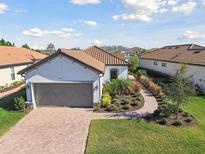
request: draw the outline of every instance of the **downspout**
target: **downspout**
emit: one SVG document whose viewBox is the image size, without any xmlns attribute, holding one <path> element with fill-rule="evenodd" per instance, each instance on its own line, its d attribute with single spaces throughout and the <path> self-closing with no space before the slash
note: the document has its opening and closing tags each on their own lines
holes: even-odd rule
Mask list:
<svg viewBox="0 0 205 154">
<path fill-rule="evenodd" d="M 99 99 L 101 99 L 101 82 L 100 81 L 101 77 L 105 76 L 103 75 L 105 74 L 101 74 L 99 77 Z"/>
</svg>

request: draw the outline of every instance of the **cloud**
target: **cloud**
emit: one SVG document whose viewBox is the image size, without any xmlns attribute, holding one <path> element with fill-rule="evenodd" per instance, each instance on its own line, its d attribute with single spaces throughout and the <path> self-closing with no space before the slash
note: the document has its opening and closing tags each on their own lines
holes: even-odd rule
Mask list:
<svg viewBox="0 0 205 154">
<path fill-rule="evenodd" d="M 202 0 L 203 5 L 205 5 L 205 0 Z"/>
<path fill-rule="evenodd" d="M 169 12 L 179 12 L 184 14 L 187 15 L 192 13 L 196 7 L 197 3 L 193 0 L 189 0 L 187 1 L 189 2 L 183 3 L 185 1 L 179 0 L 122 0 L 123 5 L 124 5 L 127 10 L 126 12 L 114 15 L 113 17 L 112 15 L 113 20 L 123 20 L 128 21 L 143 22 L 148 23 L 154 21 L 153 16 L 156 14 L 161 14 Z"/>
<path fill-rule="evenodd" d="M 158 13 L 164 13 L 168 11 L 166 7 L 165 6 L 165 2 L 167 2 L 167 0 L 122 0 L 123 3 L 127 9 L 127 13 L 118 14 L 113 16 L 112 18 L 115 20 L 120 20 L 118 19 L 131 21 L 144 22 L 149 22 L 153 21 L 152 16 L 153 14 Z"/>
<path fill-rule="evenodd" d="M 174 12 L 180 12 L 186 15 L 188 15 L 192 13 L 196 7 L 197 3 L 193 1 L 191 1 L 186 3 L 185 3 L 178 6 L 173 7 L 172 10 Z"/>
<path fill-rule="evenodd" d="M 167 3 L 168 5 L 173 6 L 177 5 L 177 1 L 175 0 L 168 0 Z"/>
<path fill-rule="evenodd" d="M 63 28 L 59 30 L 42 30 L 38 28 L 31 28 L 33 29 L 26 30 L 22 32 L 23 35 L 37 37 L 52 36 L 61 37 L 59 38 L 67 37 L 72 35 L 75 36 L 76 36 L 80 33 L 77 33 L 75 29 L 69 28 Z"/>
<path fill-rule="evenodd" d="M 178 39 L 205 39 L 205 34 L 201 34 L 200 32 L 188 30 L 184 32 L 183 36 Z"/>
<path fill-rule="evenodd" d="M 4 14 L 7 10 L 8 12 L 8 6 L 4 3 L 0 3 L 0 14 Z"/>
<path fill-rule="evenodd" d="M 91 4 L 97 4 L 101 3 L 101 0 L 70 0 L 70 3 L 78 5 L 82 5 Z"/>
<path fill-rule="evenodd" d="M 151 22 L 152 20 L 152 18 L 146 15 L 131 14 L 119 14 L 121 15 L 116 15 L 112 17 L 113 19 L 117 21 L 117 20 L 121 19 L 122 20 L 137 21 L 144 22 Z"/>
<path fill-rule="evenodd" d="M 103 41 L 97 39 L 93 41 L 92 44 L 97 45 L 102 45 L 103 43 Z"/>
<path fill-rule="evenodd" d="M 86 20 L 82 22 L 90 26 L 97 26 L 97 22 L 93 20 Z"/>
</svg>

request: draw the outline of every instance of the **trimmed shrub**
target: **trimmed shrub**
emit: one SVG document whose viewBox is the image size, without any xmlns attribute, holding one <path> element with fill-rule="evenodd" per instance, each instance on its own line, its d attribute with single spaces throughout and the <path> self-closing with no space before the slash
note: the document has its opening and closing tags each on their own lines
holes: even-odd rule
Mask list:
<svg viewBox="0 0 205 154">
<path fill-rule="evenodd" d="M 99 102 L 97 103 L 96 104 L 96 105 L 94 109 L 96 111 L 100 111 L 101 109 L 101 103 Z"/>
<path fill-rule="evenodd" d="M 120 107 L 120 100 L 118 99 L 113 99 L 112 104 L 117 105 L 115 106 Z"/>
<path fill-rule="evenodd" d="M 14 100 L 14 110 L 23 111 L 25 110 L 25 101 L 23 97 L 22 96 L 20 97 L 15 97 Z"/>
<path fill-rule="evenodd" d="M 158 109 L 154 111 L 153 116 L 157 117 L 158 116 L 160 115 L 160 111 Z"/>
<path fill-rule="evenodd" d="M 137 71 L 137 75 L 138 77 L 143 76 L 147 76 L 147 71 L 145 70 L 140 69 Z"/>
<path fill-rule="evenodd" d="M 184 116 L 182 117 L 188 117 L 189 116 L 188 112 L 184 112 L 182 115 Z"/>
<path fill-rule="evenodd" d="M 4 86 L 0 86 L 0 91 L 4 89 Z"/>
<path fill-rule="evenodd" d="M 162 105 L 158 108 L 158 109 L 160 113 L 161 116 L 165 117 L 169 117 L 172 112 L 171 111 L 171 107 L 170 109 L 168 104 L 164 104 Z"/>
<path fill-rule="evenodd" d="M 201 96 L 205 96 L 205 91 L 198 85 L 195 86 L 196 91 L 196 95 Z"/>
<path fill-rule="evenodd" d="M 119 107 L 114 104 L 110 104 L 107 108 L 107 111 L 118 111 L 119 109 Z"/>
<path fill-rule="evenodd" d="M 182 125 L 182 121 L 180 120 L 175 121 L 172 125 L 177 126 L 181 126 Z"/>
<path fill-rule="evenodd" d="M 165 125 L 169 122 L 168 121 L 166 118 L 162 118 L 159 122 L 159 124 L 164 125 Z"/>
<path fill-rule="evenodd" d="M 180 107 L 178 111 L 180 113 L 182 113 L 183 111 Z"/>
<path fill-rule="evenodd" d="M 135 95 L 134 95 L 136 100 L 139 101 L 143 100 L 142 99 L 142 95 L 141 97 L 140 93 L 135 93 Z"/>
<path fill-rule="evenodd" d="M 131 107 L 131 105 L 129 104 L 127 104 L 122 107 L 124 110 L 129 110 Z"/>
<path fill-rule="evenodd" d="M 131 104 L 131 99 L 127 98 L 124 100 L 124 104 Z"/>
<path fill-rule="evenodd" d="M 102 106 L 105 107 L 109 106 L 111 103 L 111 97 L 109 93 L 107 92 L 106 91 L 103 95 L 102 100 Z"/>
</svg>

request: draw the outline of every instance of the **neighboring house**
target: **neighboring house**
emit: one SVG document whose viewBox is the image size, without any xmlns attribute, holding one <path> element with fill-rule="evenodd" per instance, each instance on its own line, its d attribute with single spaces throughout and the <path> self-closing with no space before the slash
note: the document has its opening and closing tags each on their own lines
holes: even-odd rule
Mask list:
<svg viewBox="0 0 205 154">
<path fill-rule="evenodd" d="M 192 76 L 193 80 L 193 85 L 197 85 L 201 87 L 203 89 L 205 89 L 205 47 L 193 44 L 188 44 L 186 45 L 180 45 L 166 46 L 148 53 L 140 57 L 140 67 L 152 70 L 172 76 L 176 74 L 177 70 L 179 70 L 182 64 L 186 64 L 188 68 L 188 70 L 187 75 Z"/>
<path fill-rule="evenodd" d="M 45 55 L 23 48 L 11 47 L 4 46 L 0 46 L 0 86 L 8 86 L 12 83 L 16 81 L 18 81 L 24 79 L 22 76 L 17 74 L 17 72 L 23 69 L 29 65 L 41 59 L 45 58 Z"/>
<path fill-rule="evenodd" d="M 128 49 L 120 52 L 123 54 L 124 54 L 124 58 L 127 60 L 130 60 L 128 59 L 132 56 L 140 56 L 144 54 L 145 53 L 145 49 L 143 49 L 138 47 L 135 47 Z"/>
<path fill-rule="evenodd" d="M 128 78 L 128 67 L 129 63 L 113 55 L 98 47 L 94 46 L 81 51 L 65 49 L 60 49 L 55 53 L 40 61 L 20 71 L 19 74 L 24 74 L 26 79 L 26 83 L 27 101 L 32 103 L 34 107 L 39 106 L 57 106 L 80 107 L 93 107 L 93 103 L 96 103 L 101 100 L 103 84 L 113 79 L 119 78 L 126 79 Z"/>
</svg>

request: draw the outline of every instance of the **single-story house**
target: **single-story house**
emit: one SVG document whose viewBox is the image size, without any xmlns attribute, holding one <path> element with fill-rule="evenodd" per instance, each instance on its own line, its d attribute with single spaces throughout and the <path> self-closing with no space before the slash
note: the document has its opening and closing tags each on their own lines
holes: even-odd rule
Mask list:
<svg viewBox="0 0 205 154">
<path fill-rule="evenodd" d="M 203 89 L 205 89 L 205 47 L 193 44 L 187 44 L 183 45 L 180 45 L 166 46 L 148 53 L 140 57 L 140 67 L 151 70 L 166 74 L 170 76 L 174 76 L 181 66 L 183 64 L 187 65 L 187 74 L 188 76 L 192 76 L 193 81 L 193 85 L 197 85 L 201 87 Z"/>
<path fill-rule="evenodd" d="M 26 77 L 26 85 L 27 101 L 32 103 L 34 107 L 39 106 L 57 106 L 80 107 L 93 107 L 93 104 L 101 100 L 103 84 L 113 79 L 119 78 L 126 79 L 128 78 L 128 65 L 130 64 L 123 60 L 96 46 L 93 46 L 81 51 L 65 49 L 60 49 L 55 53 L 36 63 L 18 72 Z"/>
<path fill-rule="evenodd" d="M 24 79 L 22 76 L 17 74 L 17 72 L 36 62 L 37 61 L 42 59 L 45 58 L 45 55 L 40 53 L 29 50 L 24 48 L 12 47 L 4 46 L 0 46 L 0 86 L 10 86 L 11 83 Z"/>
<path fill-rule="evenodd" d="M 129 60 L 131 56 L 140 56 L 144 54 L 145 53 L 145 49 L 144 49 L 137 47 L 132 47 L 134 48 L 130 48 L 126 50 L 121 51 L 121 53 L 125 56 L 123 57 L 127 60 Z"/>
</svg>

